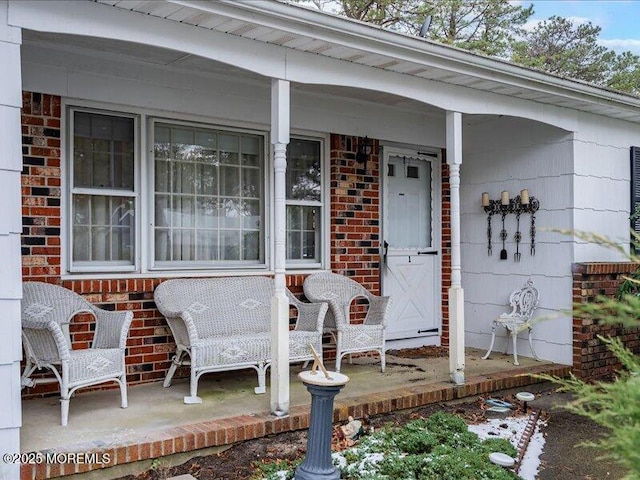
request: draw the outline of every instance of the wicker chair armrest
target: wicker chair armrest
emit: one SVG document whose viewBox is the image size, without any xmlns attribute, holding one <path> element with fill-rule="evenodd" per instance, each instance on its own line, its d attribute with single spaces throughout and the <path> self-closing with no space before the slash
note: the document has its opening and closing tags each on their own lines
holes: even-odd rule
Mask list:
<svg viewBox="0 0 640 480">
<path fill-rule="evenodd" d="M 187 332 L 189 337 L 189 341 L 192 346 L 198 342 L 201 338 L 198 332 L 196 324 L 199 316 L 203 317 L 207 316 L 207 313 L 199 313 L 184 311 L 178 314 L 176 318 L 181 318 L 185 324 Z"/>
<path fill-rule="evenodd" d="M 133 318 L 133 312 L 129 311 L 110 311 L 97 308 L 92 309 L 96 319 L 96 328 L 92 348 L 116 348 L 125 349 L 129 329 Z"/>
<path fill-rule="evenodd" d="M 23 319 L 22 322 L 23 333 L 27 338 L 34 350 L 44 352 L 44 355 L 50 358 L 57 358 L 60 360 L 66 360 L 70 359 L 70 349 L 65 335 L 60 326 L 56 321 L 50 320 L 47 321 L 30 319 L 30 320 Z M 42 336 L 29 335 L 28 330 L 48 330 L 55 343 L 57 353 L 49 350 L 51 349 L 47 346 L 51 344 L 44 340 Z"/>
<path fill-rule="evenodd" d="M 329 306 L 326 302 L 312 303 L 308 303 L 302 302 L 296 299 L 297 300 L 290 303 L 295 306 L 298 312 L 295 328 L 295 330 L 323 332 L 324 319 Z"/>
<path fill-rule="evenodd" d="M 364 323 L 366 325 L 381 325 L 386 326 L 387 312 L 390 302 L 390 297 L 384 297 L 371 295 L 368 299 L 369 301 L 369 306 Z"/>
<path fill-rule="evenodd" d="M 340 301 L 333 299 L 326 299 L 322 300 L 328 303 L 330 311 L 333 315 L 335 321 L 336 329 L 339 330 L 350 325 L 349 316 L 348 306 L 345 308 Z"/>
<path fill-rule="evenodd" d="M 36 330 L 49 329 L 50 327 L 51 320 L 44 319 L 28 318 L 23 317 L 21 321 L 23 328 L 35 329 Z"/>
<path fill-rule="evenodd" d="M 154 301 L 158 309 L 162 314 L 164 316 L 170 318 L 178 318 L 182 315 L 182 311 L 172 309 L 170 306 L 171 303 L 169 299 L 166 302 L 163 295 L 158 295 L 157 290 L 154 294 Z"/>
</svg>

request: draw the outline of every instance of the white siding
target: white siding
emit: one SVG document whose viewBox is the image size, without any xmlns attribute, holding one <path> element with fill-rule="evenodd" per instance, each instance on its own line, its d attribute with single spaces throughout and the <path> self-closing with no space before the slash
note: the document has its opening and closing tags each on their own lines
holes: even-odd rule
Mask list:
<svg viewBox="0 0 640 480">
<path fill-rule="evenodd" d="M 580 128 L 575 138 L 574 225 L 576 230 L 598 233 L 607 237 L 628 249 L 630 237 L 630 145 L 640 145 L 640 126 L 583 113 L 580 117 Z M 626 259 L 610 248 L 603 248 L 583 242 L 577 242 L 575 248 L 575 262 L 596 261 L 618 261 Z"/>
<path fill-rule="evenodd" d="M 470 122 L 464 130 L 464 156 L 462 168 L 462 257 L 467 336 L 470 347 L 487 348 L 490 340 L 490 321 L 506 310 L 509 293 L 520 286 L 529 278 L 533 279 L 541 294 L 541 301 L 537 316 L 557 316 L 556 312 L 571 307 L 572 276 L 570 270 L 573 256 L 571 239 L 544 229 L 572 229 L 571 206 L 572 202 L 572 163 L 573 153 L 572 134 L 556 128 L 523 119 L 505 117 L 489 119 L 476 123 L 472 117 L 467 117 Z M 540 209 L 536 215 L 536 256 L 530 256 L 530 215 L 521 215 L 520 227 L 523 237 L 520 247 L 521 262 L 514 262 L 515 243 L 513 237 L 516 227 L 515 215 L 508 215 L 504 222 L 508 237 L 506 244 L 508 260 L 500 260 L 502 245 L 499 234 L 502 227 L 500 215 L 492 217 L 492 230 L 493 256 L 487 255 L 487 217 L 480 204 L 482 192 L 488 191 L 491 199 L 499 199 L 502 190 L 507 190 L 512 198 L 525 188 L 540 201 Z M 542 323 L 534 329 L 534 347 L 541 358 L 567 364 L 572 362 L 571 321 L 567 318 L 553 318 Z M 530 357 L 526 336 L 522 335 L 518 345 L 519 353 Z M 497 347 L 502 349 L 503 340 L 499 339 Z"/>
<path fill-rule="evenodd" d="M 6 16 L 7 4 L 0 0 L 0 56 L 3 60 L 3 74 L 0 78 L 0 153 L 0 204 L 4 206 L 0 214 L 0 249 L 3 253 L 3 260 L 0 264 L 0 300 L 2 343 L 0 350 L 0 413 L 0 444 L 3 453 L 16 453 L 20 452 L 19 429 L 21 422 L 20 382 L 21 337 L 20 314 L 21 282 L 20 244 L 21 220 L 20 173 L 22 169 L 20 124 L 21 92 L 20 61 L 20 30 L 8 26 Z M 19 464 L 9 464 L 2 462 L 0 466 L 0 479 L 19 479 Z"/>
</svg>

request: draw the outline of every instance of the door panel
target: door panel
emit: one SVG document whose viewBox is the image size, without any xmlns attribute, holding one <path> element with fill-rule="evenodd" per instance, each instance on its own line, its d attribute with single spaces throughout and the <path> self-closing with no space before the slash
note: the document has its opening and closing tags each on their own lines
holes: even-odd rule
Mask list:
<svg viewBox="0 0 640 480">
<path fill-rule="evenodd" d="M 440 252 L 433 246 L 439 244 L 439 226 L 435 212 L 439 211 L 439 184 L 435 182 L 438 165 L 436 159 L 414 155 L 408 156 L 385 152 L 385 168 L 383 212 L 385 250 L 382 265 L 383 294 L 391 297 L 387 331 L 387 339 L 398 339 L 437 335 L 440 333 Z"/>
</svg>

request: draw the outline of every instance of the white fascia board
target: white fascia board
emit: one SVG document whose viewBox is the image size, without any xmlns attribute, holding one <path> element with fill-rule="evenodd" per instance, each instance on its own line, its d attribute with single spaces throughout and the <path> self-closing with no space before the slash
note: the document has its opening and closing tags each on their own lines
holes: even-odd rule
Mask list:
<svg viewBox="0 0 640 480">
<path fill-rule="evenodd" d="M 385 92 L 408 98 L 446 110 L 470 114 L 507 115 L 526 118 L 555 126 L 570 131 L 576 131 L 578 127 L 577 117 L 579 111 L 483 91 L 480 96 L 478 90 L 437 81 L 381 70 L 375 75 L 371 75 L 369 67 L 349 62 L 343 62 L 327 57 L 317 56 L 310 66 L 308 56 L 301 52 L 293 52 L 287 55 L 287 69 L 288 79 L 302 83 L 347 86 L 368 90 Z"/>
<path fill-rule="evenodd" d="M 332 43 L 415 63 L 444 69 L 502 83 L 573 99 L 580 99 L 590 103 L 607 104 L 626 110 L 640 110 L 640 99 L 593 86 L 576 80 L 568 80 L 513 64 L 508 62 L 475 54 L 458 48 L 434 43 L 424 39 L 386 30 L 367 23 L 276 1 L 254 2 L 238 2 L 234 0 L 219 0 L 204 2 L 189 0 L 167 0 L 176 4 L 223 15 L 305 36 L 309 36 Z"/>
<path fill-rule="evenodd" d="M 273 78 L 285 78 L 286 49 L 274 49 L 272 45 L 263 44 L 241 37 L 195 27 L 177 22 L 132 12 L 93 2 L 83 1 L 56 1 L 12 0 L 9 5 L 9 23 L 13 26 L 36 31 L 105 38 L 155 46 L 189 53 L 239 67 Z"/>
</svg>

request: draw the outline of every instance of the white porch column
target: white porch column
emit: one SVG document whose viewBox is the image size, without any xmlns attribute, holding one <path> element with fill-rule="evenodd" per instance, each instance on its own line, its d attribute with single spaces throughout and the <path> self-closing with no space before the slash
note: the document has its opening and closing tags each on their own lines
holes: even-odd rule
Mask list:
<svg viewBox="0 0 640 480">
<path fill-rule="evenodd" d="M 465 353 L 464 293 L 461 282 L 460 224 L 460 166 L 462 162 L 462 115 L 458 112 L 446 111 L 446 135 L 447 161 L 450 171 L 450 211 L 451 233 L 451 286 L 448 293 L 449 317 L 449 340 L 450 344 L 449 353 L 450 379 L 455 385 L 464 384 Z"/>
<path fill-rule="evenodd" d="M 289 303 L 286 293 L 285 269 L 286 253 L 285 249 L 286 235 L 285 177 L 286 167 L 286 147 L 289 142 L 290 122 L 290 85 L 288 81 L 272 79 L 271 102 L 271 140 L 274 150 L 274 169 L 275 173 L 274 184 L 274 235 L 275 294 L 272 300 L 271 321 L 271 413 L 280 416 L 288 415 L 290 395 L 289 388 Z"/>
<path fill-rule="evenodd" d="M 0 413 L 0 452 L 12 454 L 20 453 L 21 400 L 20 389 L 21 331 L 20 300 L 22 293 L 20 234 L 21 230 L 21 207 L 20 176 L 22 168 L 20 112 L 21 104 L 21 68 L 20 57 L 21 29 L 8 26 L 7 19 L 8 2 L 0 0 L 0 58 L 2 58 L 3 73 L 0 77 L 0 206 L 0 251 L 4 253 L 0 265 L 0 327 L 2 334 L 2 348 L 0 348 Z M 20 464 L 0 462 L 0 479 L 9 479 L 20 478 Z"/>
</svg>

